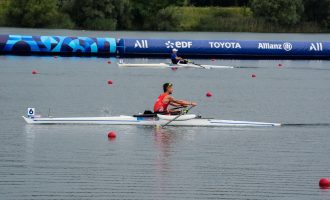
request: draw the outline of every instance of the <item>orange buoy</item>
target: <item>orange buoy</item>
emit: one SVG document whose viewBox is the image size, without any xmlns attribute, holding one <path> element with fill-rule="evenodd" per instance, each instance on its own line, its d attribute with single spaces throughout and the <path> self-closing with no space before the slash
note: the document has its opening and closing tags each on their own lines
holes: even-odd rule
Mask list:
<svg viewBox="0 0 330 200">
<path fill-rule="evenodd" d="M 37 70 L 32 70 L 32 74 L 34 75 L 39 73 L 38 72 Z"/>
<path fill-rule="evenodd" d="M 116 132 L 112 131 L 111 130 L 108 134 L 108 138 L 111 139 L 115 139 L 117 135 Z"/>
<path fill-rule="evenodd" d="M 327 189 L 330 188 L 330 180 L 327 178 L 321 178 L 319 181 L 319 187 L 323 189 Z"/>
<path fill-rule="evenodd" d="M 254 78 L 257 76 L 254 74 L 252 74 L 251 77 Z"/>
<path fill-rule="evenodd" d="M 107 84 L 108 83 L 110 86 L 111 84 L 112 86 L 113 82 L 112 80 L 108 80 Z"/>
<path fill-rule="evenodd" d="M 206 97 L 212 97 L 213 94 L 211 92 L 207 92 L 206 95 Z"/>
</svg>

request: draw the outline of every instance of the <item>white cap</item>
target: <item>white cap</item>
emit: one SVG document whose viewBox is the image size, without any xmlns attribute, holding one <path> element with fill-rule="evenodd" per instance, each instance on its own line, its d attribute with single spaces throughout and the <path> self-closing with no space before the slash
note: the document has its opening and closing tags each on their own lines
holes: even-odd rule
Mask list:
<svg viewBox="0 0 330 200">
<path fill-rule="evenodd" d="M 177 52 L 179 50 L 175 48 L 171 50 L 174 52 Z"/>
</svg>

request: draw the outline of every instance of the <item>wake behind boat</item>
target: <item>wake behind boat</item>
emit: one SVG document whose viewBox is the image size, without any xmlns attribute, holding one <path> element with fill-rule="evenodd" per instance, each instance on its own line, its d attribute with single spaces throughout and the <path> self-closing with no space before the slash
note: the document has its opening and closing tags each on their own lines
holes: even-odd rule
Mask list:
<svg viewBox="0 0 330 200">
<path fill-rule="evenodd" d="M 194 114 L 174 115 L 166 115 L 151 113 L 145 114 L 141 114 L 129 116 L 125 115 L 105 117 L 43 117 L 34 115 L 36 109 L 32 108 L 28 108 L 28 117 L 23 116 L 23 119 L 29 124 L 79 124 L 102 125 L 126 125 L 149 126 L 161 126 L 165 125 L 172 126 L 192 126 L 215 127 L 266 127 L 281 126 L 281 124 L 277 123 L 258 122 L 244 121 L 224 120 L 208 118 L 204 118 L 200 116 Z M 172 122 L 169 124 L 167 123 Z"/>
</svg>

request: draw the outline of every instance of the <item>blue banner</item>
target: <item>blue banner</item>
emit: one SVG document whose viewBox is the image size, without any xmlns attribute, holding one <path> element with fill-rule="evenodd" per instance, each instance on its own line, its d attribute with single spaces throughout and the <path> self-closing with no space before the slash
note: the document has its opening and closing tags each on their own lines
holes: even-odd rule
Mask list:
<svg viewBox="0 0 330 200">
<path fill-rule="evenodd" d="M 116 39 L 112 38 L 102 38 L 80 37 L 54 36 L 36 36 L 14 35 L 0 35 L 0 53 L 13 54 L 54 54 L 77 55 L 75 54 L 84 55 L 108 55 L 116 53 Z"/>
<path fill-rule="evenodd" d="M 226 57 L 247 58 L 251 57 L 274 58 L 301 58 L 330 59 L 330 42 L 318 41 L 260 41 L 226 40 L 196 40 L 158 39 L 119 39 L 117 43 L 115 38 L 70 37 L 66 36 L 36 36 L 14 35 L 0 35 L 0 54 L 24 54 L 28 55 L 33 54 L 59 54 L 75 56 L 75 55 L 98 56 L 120 55 L 121 56 L 142 56 L 146 57 L 157 56 L 169 56 L 173 48 L 179 49 L 178 55 L 186 57 Z"/>
<path fill-rule="evenodd" d="M 120 39 L 117 45 L 117 49 L 120 56 L 167 56 L 171 53 L 173 48 L 179 49 L 178 54 L 181 56 L 191 56 L 196 57 L 215 56 L 219 57 L 223 56 L 242 57 L 272 57 L 319 58 L 330 58 L 330 42 L 312 41 L 314 42 L 290 41 L 253 41 L 231 40 L 187 40 L 165 39 Z"/>
</svg>

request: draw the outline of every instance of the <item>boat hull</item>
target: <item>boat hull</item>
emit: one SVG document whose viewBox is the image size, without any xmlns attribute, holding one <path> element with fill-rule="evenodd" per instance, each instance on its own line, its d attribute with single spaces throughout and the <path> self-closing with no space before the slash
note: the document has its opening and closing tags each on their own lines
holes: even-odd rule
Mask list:
<svg viewBox="0 0 330 200">
<path fill-rule="evenodd" d="M 189 68 L 208 69 L 230 69 L 234 68 L 234 66 L 230 66 L 212 65 L 197 65 L 192 63 L 184 64 L 177 64 L 161 63 L 157 63 L 139 64 L 134 64 L 122 63 L 118 63 L 118 66 L 121 67 L 129 67 L 148 68 L 170 68 L 174 67 L 181 68 Z"/>
<path fill-rule="evenodd" d="M 157 126 L 166 124 L 169 120 L 164 120 L 157 118 L 148 118 L 127 116 L 107 117 L 87 117 L 53 118 L 44 118 L 40 117 L 36 118 L 28 118 L 24 116 L 23 117 L 27 124 L 74 124 L 109 125 L 127 125 L 150 126 Z M 193 119 L 176 121 L 171 122 L 168 126 L 194 126 L 217 127 L 264 127 L 281 126 L 281 124 L 277 123 L 256 122 L 244 121 L 224 120 L 210 119 L 198 118 Z"/>
</svg>

